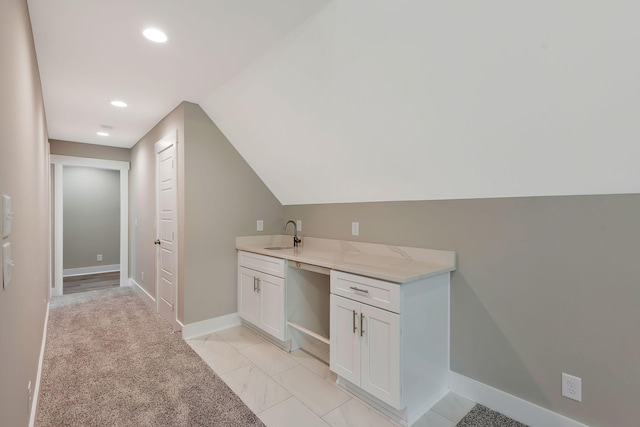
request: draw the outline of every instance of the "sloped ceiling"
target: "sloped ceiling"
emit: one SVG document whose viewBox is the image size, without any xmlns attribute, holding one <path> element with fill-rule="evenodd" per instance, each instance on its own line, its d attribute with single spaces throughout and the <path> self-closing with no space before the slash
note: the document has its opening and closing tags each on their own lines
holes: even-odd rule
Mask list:
<svg viewBox="0 0 640 427">
<path fill-rule="evenodd" d="M 635 193 L 640 192 L 639 141 L 640 85 L 639 27 L 640 2 L 541 1 L 526 4 L 504 0 L 476 2 L 366 0 L 196 0 L 174 1 L 140 0 L 28 0 L 42 82 L 50 138 L 130 147 L 182 100 L 199 103 L 283 204 L 581 194 Z M 147 25 L 162 27 L 171 37 L 167 45 L 151 45 L 139 35 Z M 115 126 L 108 140 L 98 138 L 94 132 L 103 124 Z M 122 97 L 130 104 L 126 111 L 114 109 L 107 102 Z"/>
<path fill-rule="evenodd" d="M 319 9 L 325 6 L 328 0 L 69 0 L 28 0 L 45 104 L 49 138 L 130 148 L 182 101 L 198 102 L 261 55 Z M 166 32 L 170 40 L 164 44 L 153 44 L 142 37 L 142 31 L 148 27 L 157 27 Z M 109 104 L 116 98 L 128 103 L 127 109 L 117 109 Z M 96 135 L 103 125 L 111 126 L 110 136 L 105 138 Z"/>
<path fill-rule="evenodd" d="M 640 32 L 636 21 L 640 8 L 635 2 L 561 2 L 546 0 L 530 3 L 491 0 L 483 2 L 423 2 L 370 0 L 366 2 L 334 1 L 315 14 L 266 53 L 199 103 L 283 204 L 581 194 L 631 193 L 640 191 L 640 151 L 638 118 L 640 114 L 640 56 L 636 55 Z"/>
</svg>

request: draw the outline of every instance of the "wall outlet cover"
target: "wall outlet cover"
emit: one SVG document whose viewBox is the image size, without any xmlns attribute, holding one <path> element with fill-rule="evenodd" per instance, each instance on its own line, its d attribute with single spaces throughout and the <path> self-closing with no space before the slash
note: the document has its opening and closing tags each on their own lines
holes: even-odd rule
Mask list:
<svg viewBox="0 0 640 427">
<path fill-rule="evenodd" d="M 257 231 L 263 231 L 263 220 L 257 220 Z"/>
<path fill-rule="evenodd" d="M 358 236 L 359 234 L 359 222 L 352 222 L 352 235 L 354 236 Z"/>
<path fill-rule="evenodd" d="M 563 396 L 577 401 L 582 403 L 581 378 L 568 374 L 562 373 L 562 394 Z"/>
<path fill-rule="evenodd" d="M 299 232 L 302 231 L 302 221 L 300 220 L 296 220 L 297 231 Z"/>
<path fill-rule="evenodd" d="M 13 217 L 13 213 L 11 210 L 11 198 L 6 195 L 2 195 L 2 207 L 3 229 L 2 238 L 8 238 L 11 232 L 11 221 Z"/>
<path fill-rule="evenodd" d="M 12 272 L 12 268 L 14 264 L 11 258 L 11 250 L 10 241 L 2 245 L 3 272 L 3 289 L 7 288 L 11 281 Z"/>
</svg>

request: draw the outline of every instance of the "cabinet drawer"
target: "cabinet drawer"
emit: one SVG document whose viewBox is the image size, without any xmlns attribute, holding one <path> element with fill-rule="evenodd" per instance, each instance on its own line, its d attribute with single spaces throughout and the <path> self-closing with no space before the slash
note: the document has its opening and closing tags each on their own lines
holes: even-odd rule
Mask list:
<svg viewBox="0 0 640 427">
<path fill-rule="evenodd" d="M 331 273 L 331 293 L 339 295 L 396 313 L 400 313 L 400 285 L 375 279 L 332 270 Z"/>
<path fill-rule="evenodd" d="M 254 270 L 259 271 L 279 277 L 284 278 L 285 276 L 285 260 L 283 259 L 271 257 L 253 253 L 240 251 L 238 255 L 238 260 L 239 266 L 245 267 Z"/>
</svg>

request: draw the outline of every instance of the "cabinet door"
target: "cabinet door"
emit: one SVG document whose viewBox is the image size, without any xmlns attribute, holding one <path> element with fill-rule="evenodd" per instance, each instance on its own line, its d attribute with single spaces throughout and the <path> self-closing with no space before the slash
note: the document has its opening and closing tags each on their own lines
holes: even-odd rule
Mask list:
<svg viewBox="0 0 640 427">
<path fill-rule="evenodd" d="M 359 317 L 360 303 L 332 294 L 330 297 L 330 369 L 337 374 L 356 385 L 360 385 L 360 352 Z"/>
<path fill-rule="evenodd" d="M 400 410 L 400 328 L 399 315 L 367 305 L 361 303 L 360 310 L 363 316 L 362 321 L 364 333 L 361 345 L 361 388 L 376 397 L 395 408 Z"/>
<path fill-rule="evenodd" d="M 259 273 L 243 267 L 240 267 L 238 271 L 238 313 L 241 318 L 258 326 L 259 321 L 260 301 L 260 297 L 257 291 L 255 278 Z"/>
<path fill-rule="evenodd" d="M 285 340 L 285 292 L 284 279 L 265 274 L 258 273 L 258 292 L 261 302 L 261 310 L 259 326 L 264 330 L 275 337 L 283 341 Z"/>
</svg>

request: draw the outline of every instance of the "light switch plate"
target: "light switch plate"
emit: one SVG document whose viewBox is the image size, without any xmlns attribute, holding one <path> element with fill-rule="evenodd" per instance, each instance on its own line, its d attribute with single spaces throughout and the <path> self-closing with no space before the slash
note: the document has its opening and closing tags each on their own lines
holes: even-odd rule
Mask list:
<svg viewBox="0 0 640 427">
<path fill-rule="evenodd" d="M 302 222 L 301 220 L 297 220 L 296 222 L 297 230 L 298 232 L 302 231 Z"/>
<path fill-rule="evenodd" d="M 11 279 L 13 262 L 11 259 L 11 250 L 10 241 L 2 245 L 3 272 L 3 289 L 6 289 L 10 283 Z"/>
<path fill-rule="evenodd" d="M 7 238 L 11 232 L 11 221 L 13 214 L 11 210 L 11 198 L 6 195 L 2 195 L 2 201 L 3 209 L 2 207 L 3 229 L 3 238 Z"/>
<path fill-rule="evenodd" d="M 359 222 L 352 222 L 352 235 L 354 236 L 358 236 L 359 234 Z"/>
<path fill-rule="evenodd" d="M 263 231 L 263 220 L 257 220 L 257 231 Z"/>
</svg>

